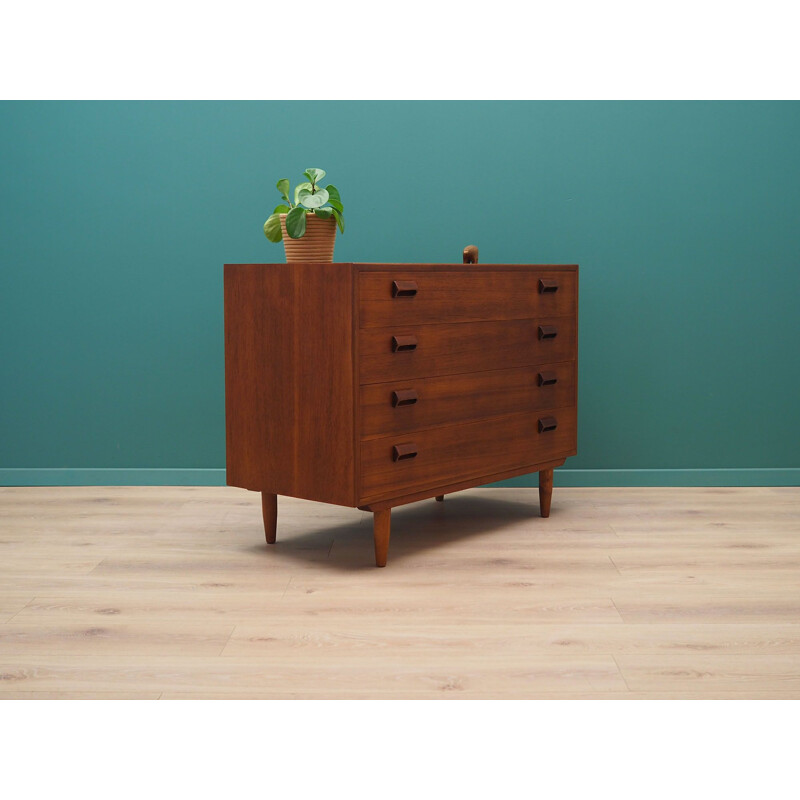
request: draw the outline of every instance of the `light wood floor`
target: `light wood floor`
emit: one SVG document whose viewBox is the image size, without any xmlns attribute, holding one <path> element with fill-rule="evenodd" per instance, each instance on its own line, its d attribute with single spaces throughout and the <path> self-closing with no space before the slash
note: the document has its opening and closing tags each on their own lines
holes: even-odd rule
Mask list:
<svg viewBox="0 0 800 800">
<path fill-rule="evenodd" d="M 0 488 L 0 698 L 104 697 L 164 698 L 800 698 L 800 489 L 555 489 L 551 518 L 540 519 L 535 489 L 479 489 L 396 509 L 388 565 L 383 571 L 373 567 L 371 514 L 279 497 L 278 545 L 264 544 L 259 495 L 231 488 L 127 488 Z"/>
</svg>

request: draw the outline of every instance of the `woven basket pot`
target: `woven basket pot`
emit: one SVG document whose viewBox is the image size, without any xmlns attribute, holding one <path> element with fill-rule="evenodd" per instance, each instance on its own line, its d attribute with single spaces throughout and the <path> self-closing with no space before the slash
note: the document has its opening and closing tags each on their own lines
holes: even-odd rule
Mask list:
<svg viewBox="0 0 800 800">
<path fill-rule="evenodd" d="M 336 222 L 334 218 L 326 220 L 320 218 L 313 214 L 306 214 L 306 231 L 303 237 L 296 239 L 289 237 L 285 226 L 286 214 L 280 214 L 281 227 L 287 262 L 317 262 L 332 263 L 335 243 L 336 229 Z"/>
</svg>

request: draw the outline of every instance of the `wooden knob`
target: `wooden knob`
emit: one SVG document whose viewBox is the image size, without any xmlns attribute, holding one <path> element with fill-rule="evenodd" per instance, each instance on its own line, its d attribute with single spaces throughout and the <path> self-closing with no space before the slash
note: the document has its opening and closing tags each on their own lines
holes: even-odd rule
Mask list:
<svg viewBox="0 0 800 800">
<path fill-rule="evenodd" d="M 555 371 L 542 371 L 538 373 L 537 380 L 538 386 L 544 386 L 553 385 L 557 383 L 557 375 Z"/>
<path fill-rule="evenodd" d="M 416 391 L 412 389 L 400 389 L 392 392 L 392 407 L 412 405 L 418 401 L 418 395 Z"/>
<path fill-rule="evenodd" d="M 395 461 L 412 459 L 417 456 L 417 446 L 413 443 L 404 443 L 393 446 L 393 460 Z"/>
<path fill-rule="evenodd" d="M 470 245 L 465 247 L 463 251 L 463 264 L 478 264 L 478 249 L 475 245 Z"/>
<path fill-rule="evenodd" d="M 538 339 L 552 339 L 556 337 L 558 332 L 556 326 L 552 325 L 539 325 L 538 328 Z"/>
<path fill-rule="evenodd" d="M 408 336 L 392 336 L 392 351 L 395 352 L 412 351 L 416 349 L 417 345 L 417 338 L 412 335 Z"/>
<path fill-rule="evenodd" d="M 418 288 L 415 281 L 399 281 L 395 280 L 392 285 L 392 297 L 411 297 L 417 295 Z"/>
<path fill-rule="evenodd" d="M 538 429 L 539 433 L 541 433 L 555 430 L 557 427 L 557 422 L 556 418 L 551 416 L 543 417 L 538 419 Z"/>
</svg>

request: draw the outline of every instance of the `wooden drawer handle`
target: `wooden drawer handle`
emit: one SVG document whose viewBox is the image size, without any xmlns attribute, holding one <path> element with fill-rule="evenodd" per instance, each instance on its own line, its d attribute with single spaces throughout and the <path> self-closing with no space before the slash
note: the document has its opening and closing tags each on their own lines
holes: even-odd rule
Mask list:
<svg viewBox="0 0 800 800">
<path fill-rule="evenodd" d="M 478 249 L 475 245 L 470 245 L 465 247 L 463 251 L 463 264 L 478 264 Z"/>
<path fill-rule="evenodd" d="M 412 389 L 401 389 L 392 392 L 392 407 L 414 405 L 418 400 L 418 396 L 416 391 Z"/>
<path fill-rule="evenodd" d="M 415 336 L 392 336 L 392 352 L 414 351 L 417 347 L 417 340 Z"/>
<path fill-rule="evenodd" d="M 537 382 L 539 386 L 546 386 L 553 385 L 557 383 L 557 375 L 555 371 L 544 371 L 538 373 L 537 378 Z"/>
<path fill-rule="evenodd" d="M 540 340 L 545 339 L 552 339 L 556 338 L 558 332 L 556 326 L 552 325 L 542 325 L 538 327 L 538 337 Z"/>
<path fill-rule="evenodd" d="M 393 446 L 393 461 L 407 460 L 415 458 L 417 455 L 417 446 L 413 443 L 406 443 Z"/>
<path fill-rule="evenodd" d="M 538 429 L 539 433 L 541 433 L 555 430 L 557 427 L 557 421 L 555 417 L 550 416 L 539 418 L 538 423 Z"/>
<path fill-rule="evenodd" d="M 418 289 L 415 281 L 400 281 L 394 280 L 392 286 L 392 297 L 407 297 L 416 296 Z"/>
<path fill-rule="evenodd" d="M 540 279 L 538 285 L 539 289 L 539 293 L 554 293 L 558 291 L 559 285 L 556 280 L 550 280 Z"/>
</svg>

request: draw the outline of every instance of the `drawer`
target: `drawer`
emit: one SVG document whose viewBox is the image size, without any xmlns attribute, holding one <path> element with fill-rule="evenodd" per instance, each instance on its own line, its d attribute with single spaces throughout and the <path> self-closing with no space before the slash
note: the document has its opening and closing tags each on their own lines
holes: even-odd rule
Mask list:
<svg viewBox="0 0 800 800">
<path fill-rule="evenodd" d="M 553 409 L 448 426 L 416 432 L 361 441 L 361 504 L 384 498 L 395 498 L 418 491 L 443 487 L 459 481 L 487 477 L 500 472 L 534 465 L 574 455 L 576 451 L 576 410 L 575 406 L 564 409 Z"/>
<path fill-rule="evenodd" d="M 442 425 L 507 415 L 524 411 L 569 407 L 576 404 L 576 370 L 575 361 L 529 367 L 364 385 L 360 390 L 361 418 L 361 434 L 365 437 L 407 432 Z"/>
<path fill-rule="evenodd" d="M 575 272 L 539 268 L 528 270 L 483 270 L 476 268 L 462 271 L 411 271 L 363 272 L 359 274 L 359 301 L 360 327 L 366 328 L 400 324 L 416 324 L 535 318 L 543 316 L 562 316 L 575 314 L 577 295 L 577 276 Z"/>
<path fill-rule="evenodd" d="M 398 325 L 387 328 L 372 328 L 359 330 L 359 380 L 360 384 L 403 381 L 410 379 L 526 366 L 575 360 L 576 347 L 576 321 L 574 317 L 548 317 L 536 320 L 530 319 L 471 323 L 467 324 Z"/>
</svg>

